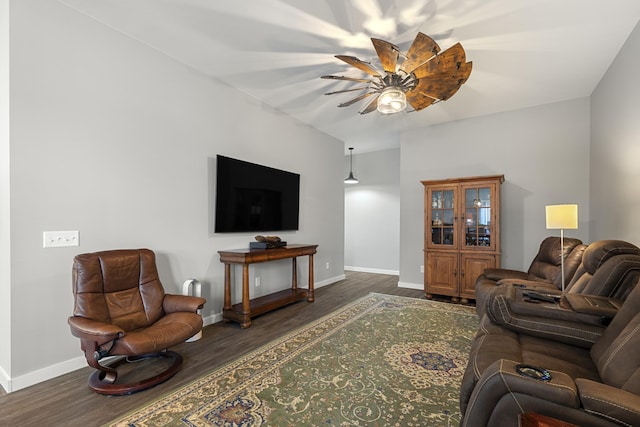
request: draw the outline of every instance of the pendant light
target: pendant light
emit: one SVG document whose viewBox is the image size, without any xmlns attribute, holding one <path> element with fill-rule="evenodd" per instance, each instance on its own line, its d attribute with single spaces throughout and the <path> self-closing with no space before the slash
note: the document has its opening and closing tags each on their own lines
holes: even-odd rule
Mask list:
<svg viewBox="0 0 640 427">
<path fill-rule="evenodd" d="M 353 147 L 349 147 L 350 155 L 350 171 L 348 177 L 343 181 L 347 184 L 354 184 L 358 183 L 358 179 L 355 178 L 353 174 L 352 167 L 352 155 Z"/>
</svg>

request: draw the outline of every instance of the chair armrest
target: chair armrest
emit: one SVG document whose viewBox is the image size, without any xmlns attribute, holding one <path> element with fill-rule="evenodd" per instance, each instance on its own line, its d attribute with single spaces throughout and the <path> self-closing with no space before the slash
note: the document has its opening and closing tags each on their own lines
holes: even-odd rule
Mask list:
<svg viewBox="0 0 640 427">
<path fill-rule="evenodd" d="M 68 320 L 72 335 L 84 340 L 93 341 L 100 345 L 123 336 L 125 332 L 123 329 L 115 325 L 77 316 L 71 316 Z"/>
<path fill-rule="evenodd" d="M 585 379 L 576 379 L 576 383 L 584 409 L 588 412 L 624 425 L 640 426 L 640 395 L 633 393 L 601 383 Z"/>
<path fill-rule="evenodd" d="M 165 313 L 186 312 L 197 312 L 197 310 L 202 308 L 206 302 L 206 299 L 199 297 L 183 295 L 165 294 L 163 302 L 163 309 Z"/>
<path fill-rule="evenodd" d="M 520 363 L 510 360 L 500 359 L 489 366 L 476 383 L 465 412 L 462 426 L 488 425 L 491 418 L 496 419 L 493 413 L 499 407 L 498 403 L 506 396 L 521 396 L 517 399 L 527 399 L 527 407 L 529 411 L 536 412 L 537 406 L 536 401 L 552 402 L 555 404 L 570 408 L 580 408 L 580 402 L 576 385 L 572 378 L 563 372 L 551 371 L 551 380 L 543 381 L 520 375 L 516 370 L 516 366 Z M 541 414 L 545 404 L 541 402 L 539 406 Z"/>
<path fill-rule="evenodd" d="M 527 280 L 529 277 L 528 273 L 521 271 L 508 269 L 494 268 L 486 268 L 483 273 L 486 278 L 491 280 L 498 281 L 504 279 L 512 279 Z"/>
</svg>

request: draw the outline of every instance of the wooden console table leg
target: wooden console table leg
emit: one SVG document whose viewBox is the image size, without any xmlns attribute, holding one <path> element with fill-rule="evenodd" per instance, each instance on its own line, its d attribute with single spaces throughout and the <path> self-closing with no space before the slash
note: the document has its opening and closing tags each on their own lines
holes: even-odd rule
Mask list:
<svg viewBox="0 0 640 427">
<path fill-rule="evenodd" d="M 314 294 L 314 258 L 313 254 L 309 254 L 309 273 L 308 292 L 307 301 L 310 302 L 314 302 L 315 299 Z"/>
<path fill-rule="evenodd" d="M 232 309 L 231 300 L 231 264 L 225 262 L 224 291 L 224 297 L 223 316 L 223 320 L 227 323 L 231 321 L 231 319 L 229 319 L 224 315 Z"/>
<path fill-rule="evenodd" d="M 241 328 L 247 328 L 251 326 L 251 310 L 250 305 L 249 282 L 249 268 L 248 264 L 244 264 L 243 267 L 242 290 L 242 311 L 241 315 L 242 319 L 240 323 Z"/>
<path fill-rule="evenodd" d="M 292 261 L 292 288 L 294 295 L 297 290 L 297 258 L 293 256 Z"/>
</svg>

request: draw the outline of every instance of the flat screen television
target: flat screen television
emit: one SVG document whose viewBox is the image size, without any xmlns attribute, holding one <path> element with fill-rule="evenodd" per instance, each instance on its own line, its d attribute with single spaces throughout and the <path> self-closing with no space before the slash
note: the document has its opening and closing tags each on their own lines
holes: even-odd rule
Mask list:
<svg viewBox="0 0 640 427">
<path fill-rule="evenodd" d="M 223 156 L 217 154 L 216 161 L 215 233 L 245 232 L 263 232 L 297 230 L 299 226 L 299 201 L 300 175 L 294 173 Z"/>
</svg>

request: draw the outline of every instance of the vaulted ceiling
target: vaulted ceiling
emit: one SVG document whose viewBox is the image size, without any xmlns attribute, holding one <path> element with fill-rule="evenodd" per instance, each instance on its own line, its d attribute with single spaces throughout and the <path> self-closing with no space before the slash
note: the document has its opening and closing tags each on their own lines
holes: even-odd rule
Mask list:
<svg viewBox="0 0 640 427">
<path fill-rule="evenodd" d="M 64 4 L 255 98 L 266 104 L 339 139 L 361 152 L 399 146 L 399 136 L 403 131 L 451 121 L 581 97 L 590 95 L 640 18 L 640 0 L 386 0 L 106 0 L 57 0 Z M 376 64 L 378 60 L 369 38 L 374 37 L 391 42 L 405 52 L 419 31 L 433 37 L 444 50 L 460 41 L 466 51 L 467 60 L 473 62 L 473 70 L 468 80 L 453 97 L 418 112 L 406 112 L 384 116 L 376 112 L 360 116 L 361 102 L 341 109 L 336 105 L 353 97 L 355 93 L 324 96 L 326 92 L 352 87 L 352 83 L 321 80 L 320 75 L 330 74 L 360 77 L 363 73 L 335 58 L 336 54 L 351 55 Z"/>
</svg>

